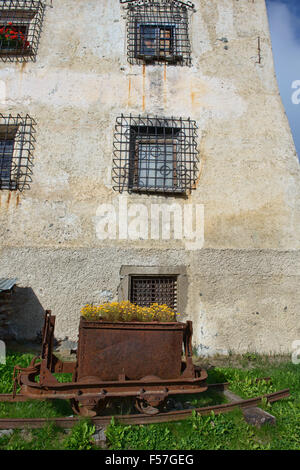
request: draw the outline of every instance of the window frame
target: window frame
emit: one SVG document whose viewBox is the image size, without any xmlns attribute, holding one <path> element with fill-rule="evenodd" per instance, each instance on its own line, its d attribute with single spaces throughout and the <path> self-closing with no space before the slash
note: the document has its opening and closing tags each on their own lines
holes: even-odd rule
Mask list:
<svg viewBox="0 0 300 470">
<path fill-rule="evenodd" d="M 0 8 L 0 28 L 5 27 L 5 28 L 10 27 L 18 31 L 22 31 L 24 35 L 24 44 L 20 47 L 3 47 L 0 40 L 0 59 L 5 62 L 10 61 L 24 62 L 31 60 L 35 61 L 37 53 L 45 9 L 45 4 L 40 0 L 4 0 L 3 4 Z"/>
<path fill-rule="evenodd" d="M 5 184 L 7 184 L 10 188 L 12 181 L 12 177 L 11 179 L 13 162 L 14 150 L 15 140 L 13 139 L 9 139 L 4 140 L 0 138 L 0 174 L 1 186 L 5 188 Z M 6 151 L 5 146 L 6 148 L 6 143 L 9 143 L 9 151 Z M 4 141 L 4 147 L 2 150 L 2 144 Z"/>
<path fill-rule="evenodd" d="M 2 44 L 0 39 L 0 54 L 3 55 L 7 54 L 11 55 L 15 54 L 16 55 L 30 55 L 32 52 L 30 45 L 26 47 L 28 48 L 22 47 L 17 47 L 3 48 Z M 21 31 L 24 35 L 26 43 L 27 41 L 28 43 L 28 36 L 30 25 L 30 21 L 28 24 L 20 23 L 20 24 L 14 21 L 15 22 L 12 22 L 11 28 L 20 28 L 20 27 L 25 29 L 25 33 L 19 29 L 18 33 L 19 32 Z M 3 24 L 0 18 L 0 29 L 3 27 L 7 27 L 7 25 Z"/>
<path fill-rule="evenodd" d="M 151 306 L 151 304 L 156 303 L 162 305 L 164 304 L 176 312 L 177 310 L 177 275 L 130 275 L 129 284 L 129 299 L 131 303 L 135 303 L 140 306 Z M 157 297 L 153 299 L 153 301 L 147 302 L 147 305 L 144 303 L 140 303 L 134 300 L 133 296 L 134 282 L 136 280 L 144 281 L 146 282 L 152 280 L 158 281 L 157 286 L 153 285 L 156 290 Z M 174 290 L 173 296 L 173 300 L 172 305 L 168 304 L 168 300 L 165 300 L 157 294 L 159 282 L 161 280 L 169 280 L 174 282 L 172 289 Z"/>
<path fill-rule="evenodd" d="M 2 131 L 3 125 L 0 125 L 0 143 L 4 142 L 3 154 L 1 148 L 0 144 L 0 189 L 16 189 L 17 185 L 17 179 L 12 179 L 12 174 L 14 162 L 14 156 L 16 151 L 15 146 L 15 138 L 18 131 L 18 127 L 14 126 L 8 126 L 5 132 Z M 5 142 L 13 142 L 10 158 L 10 166 L 9 170 L 5 170 L 4 166 L 2 163 L 2 158 L 5 158 Z M 3 177 L 2 172 L 3 170 L 9 172 L 9 176 Z M 4 180 L 4 185 L 3 183 Z"/>
<path fill-rule="evenodd" d="M 157 144 L 162 146 L 165 145 L 173 145 L 173 169 L 171 170 L 173 174 L 172 179 L 172 183 L 169 190 L 173 190 L 177 185 L 177 175 L 176 171 L 177 157 L 177 145 L 174 138 L 172 139 L 149 139 L 145 140 L 141 139 L 135 139 L 134 163 L 133 168 L 133 176 L 132 174 L 133 183 L 130 189 L 137 191 L 144 191 L 148 192 L 152 190 L 156 192 L 160 192 L 160 187 L 156 182 L 155 186 L 147 185 L 143 185 L 139 184 L 140 161 L 141 161 L 139 155 L 140 151 L 139 149 L 140 145 L 153 145 Z M 166 180 L 165 176 L 157 177 L 157 173 L 159 170 L 155 167 L 155 182 L 161 178 Z M 165 185 L 161 186 L 161 192 L 166 192 Z M 164 157 L 165 163 L 166 161 L 166 154 L 165 152 Z M 146 176 L 146 180 L 153 178 Z M 161 144 L 159 144 L 159 140 L 161 140 Z"/>
<path fill-rule="evenodd" d="M 116 118 L 113 146 L 112 183 L 113 190 L 120 192 L 126 191 L 130 193 L 133 192 L 154 193 L 167 195 L 184 197 L 196 188 L 199 170 L 198 165 L 199 161 L 199 157 L 197 145 L 197 126 L 195 121 L 188 118 L 177 118 L 173 117 L 169 118 L 154 116 L 126 116 L 122 115 Z M 176 146 L 176 152 L 174 146 L 174 154 L 176 154 L 176 163 L 173 167 L 173 174 L 172 185 L 164 185 L 150 186 L 144 187 L 138 184 L 138 154 L 136 146 L 136 140 L 143 142 L 145 139 L 145 144 L 153 140 L 162 144 L 171 140 Z M 167 176 L 164 181 L 168 180 Z"/>
<path fill-rule="evenodd" d="M 34 142 L 35 140 L 33 135 L 35 131 L 34 127 L 36 123 L 29 115 L 23 116 L 18 115 L 14 116 L 11 115 L 5 116 L 0 113 L 0 140 L 6 142 L 4 141 L 14 140 L 13 150 L 11 154 L 10 177 L 2 178 L 2 159 L 4 152 L 0 156 L 0 191 L 6 190 L 11 191 L 22 191 L 26 189 L 29 189 L 31 180 L 33 161 Z"/>
<path fill-rule="evenodd" d="M 188 286 L 189 286 L 186 266 L 182 265 L 174 266 L 143 266 L 123 265 L 120 269 L 120 283 L 118 289 L 118 301 L 130 300 L 130 291 L 131 287 L 130 282 L 131 277 L 135 276 L 170 277 L 176 276 L 177 282 L 176 311 L 180 313 L 180 321 L 185 314 L 188 300 Z"/>
<path fill-rule="evenodd" d="M 177 28 L 176 24 L 172 24 L 149 22 L 136 22 L 135 33 L 135 58 L 143 60 L 149 62 L 157 61 L 174 62 L 179 62 L 183 60 L 183 57 L 179 49 L 179 43 L 177 40 Z M 141 32 L 142 28 L 151 28 L 151 27 L 155 29 L 155 45 L 153 54 L 148 54 L 142 50 L 146 47 L 142 44 L 145 40 L 144 36 Z M 170 42 L 169 54 L 164 53 L 165 51 L 161 53 L 160 49 L 161 38 L 160 34 L 162 30 L 170 30 L 171 33 Z"/>
<path fill-rule="evenodd" d="M 193 11 L 192 5 L 185 5 L 180 2 L 165 0 L 157 0 L 149 2 L 146 0 L 140 0 L 127 5 L 127 22 L 126 26 L 127 34 L 127 59 L 130 64 L 135 64 L 139 65 L 146 64 L 164 64 L 185 66 L 191 66 L 191 46 L 189 28 L 189 11 Z M 169 54 L 160 51 L 160 41 L 156 33 L 156 45 L 154 54 L 145 50 L 141 41 L 143 35 L 142 28 L 153 27 L 160 31 L 164 29 L 170 29 L 173 33 L 172 45 L 173 49 Z"/>
</svg>

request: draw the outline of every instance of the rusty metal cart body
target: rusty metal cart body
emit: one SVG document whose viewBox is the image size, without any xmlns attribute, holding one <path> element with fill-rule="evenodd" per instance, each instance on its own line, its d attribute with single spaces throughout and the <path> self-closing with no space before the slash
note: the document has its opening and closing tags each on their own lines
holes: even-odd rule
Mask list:
<svg viewBox="0 0 300 470">
<path fill-rule="evenodd" d="M 55 318 L 50 311 L 46 311 L 43 332 L 41 356 L 33 359 L 29 367 L 25 369 L 17 367 L 18 372 L 15 376 L 15 391 L 17 382 L 21 387 L 21 393 L 31 399 L 70 399 L 75 412 L 84 416 L 94 416 L 100 414 L 106 406 L 109 400 L 116 398 L 132 397 L 138 410 L 143 413 L 154 414 L 159 412 L 169 395 L 199 393 L 207 390 L 206 380 L 207 372 L 192 363 L 192 322 L 132 322 L 128 323 L 120 322 L 88 321 L 81 317 L 79 328 L 79 337 L 76 362 L 66 362 L 57 358 L 53 353 Z M 73 373 L 72 382 L 60 383 L 54 375 L 58 373 Z M 181 359 L 184 351 L 185 360 Z"/>
</svg>

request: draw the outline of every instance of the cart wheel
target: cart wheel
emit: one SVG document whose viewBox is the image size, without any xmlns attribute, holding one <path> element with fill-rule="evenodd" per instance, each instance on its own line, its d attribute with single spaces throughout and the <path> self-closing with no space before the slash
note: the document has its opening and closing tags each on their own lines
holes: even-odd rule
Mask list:
<svg viewBox="0 0 300 470">
<path fill-rule="evenodd" d="M 135 404 L 135 408 L 141 413 L 150 415 L 154 415 L 159 413 L 163 404 L 159 404 L 158 407 L 151 406 L 148 402 L 143 399 L 137 398 L 136 398 Z"/>
<path fill-rule="evenodd" d="M 73 410 L 75 414 L 85 417 L 94 417 L 101 414 L 101 413 L 105 408 L 107 404 L 108 400 L 107 398 L 102 398 L 104 399 L 94 400 L 86 400 L 83 402 L 79 402 L 79 401 L 75 399 L 71 399 L 70 401 L 72 409 Z"/>
</svg>

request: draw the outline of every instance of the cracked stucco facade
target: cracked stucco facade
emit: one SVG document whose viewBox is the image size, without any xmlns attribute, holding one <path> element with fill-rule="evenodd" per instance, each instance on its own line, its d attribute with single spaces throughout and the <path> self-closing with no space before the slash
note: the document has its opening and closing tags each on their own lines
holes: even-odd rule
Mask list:
<svg viewBox="0 0 300 470">
<path fill-rule="evenodd" d="M 7 94 L 0 105 L 2 114 L 28 114 L 36 120 L 34 166 L 30 190 L 21 193 L 0 191 L 0 277 L 17 277 L 19 281 L 14 330 L 17 338 L 33 339 L 43 324 L 43 310 L 49 308 L 57 316 L 56 337 L 76 340 L 81 306 L 86 303 L 118 299 L 121 266 L 186 266 L 188 284 L 185 318 L 193 319 L 195 344 L 202 354 L 254 351 L 268 353 L 290 352 L 293 340 L 300 339 L 300 206 L 300 171 L 294 145 L 279 93 L 275 75 L 266 9 L 264 0 L 195 0 L 195 11 L 189 13 L 192 67 L 148 65 L 144 67 L 127 63 L 126 51 L 126 13 L 117 0 L 53 0 L 53 8 L 47 7 L 36 63 L 0 63 L 0 80 Z M 156 203 L 203 204 L 205 215 L 203 248 L 189 251 L 181 240 L 98 240 L 96 232 L 96 212 L 100 204 L 115 204 L 120 195 L 112 189 L 113 136 L 116 117 L 123 113 L 194 118 L 198 127 L 198 148 L 201 161 L 197 187 L 187 199 L 149 195 L 128 195 L 128 202 L 149 206 Z M 260 38 L 261 57 L 259 61 L 258 38 Z"/>
</svg>

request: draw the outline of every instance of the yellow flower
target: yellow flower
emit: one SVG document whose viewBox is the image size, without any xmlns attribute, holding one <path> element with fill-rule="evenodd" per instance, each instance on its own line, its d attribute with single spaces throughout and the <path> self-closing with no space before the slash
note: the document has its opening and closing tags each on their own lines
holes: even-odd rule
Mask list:
<svg viewBox="0 0 300 470">
<path fill-rule="evenodd" d="M 154 303 L 149 307 L 144 307 L 134 304 L 129 301 L 123 301 L 121 302 L 117 302 L 105 303 L 100 305 L 86 304 L 81 310 L 82 316 L 86 318 L 92 318 L 96 320 L 100 319 L 108 321 L 176 321 L 176 313 L 165 304 L 161 305 Z"/>
</svg>

